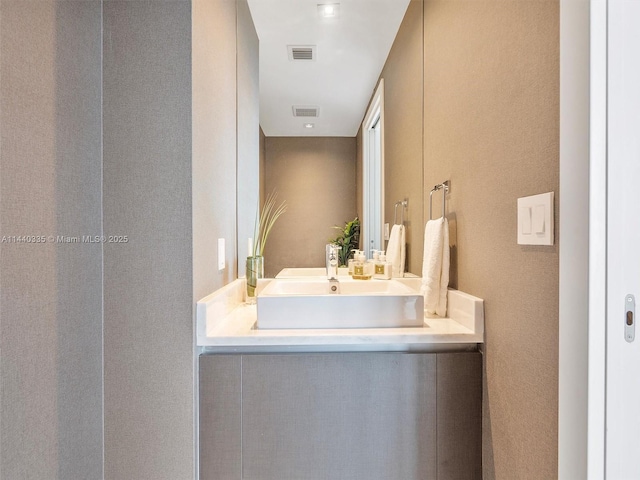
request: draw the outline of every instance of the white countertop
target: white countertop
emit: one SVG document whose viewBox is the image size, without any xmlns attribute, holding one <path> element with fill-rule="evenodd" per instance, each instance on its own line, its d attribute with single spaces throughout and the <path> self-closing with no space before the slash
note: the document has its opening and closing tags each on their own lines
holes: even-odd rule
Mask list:
<svg viewBox="0 0 640 480">
<path fill-rule="evenodd" d="M 257 318 L 256 305 L 250 305 L 243 302 L 245 279 L 239 279 L 197 302 L 197 345 L 205 351 L 238 352 L 263 351 L 446 351 L 475 350 L 483 340 L 484 321 L 482 300 L 454 290 L 449 291 L 449 317 L 445 318 L 425 316 L 423 327 L 385 328 L 330 329 L 265 329 L 259 330 L 255 328 Z"/>
</svg>

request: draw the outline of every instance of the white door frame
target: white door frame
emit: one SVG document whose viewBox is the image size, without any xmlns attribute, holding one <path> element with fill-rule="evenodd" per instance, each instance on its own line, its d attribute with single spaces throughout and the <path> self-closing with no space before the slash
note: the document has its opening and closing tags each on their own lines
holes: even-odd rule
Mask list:
<svg viewBox="0 0 640 480">
<path fill-rule="evenodd" d="M 591 480 L 604 479 L 605 407 L 606 229 L 606 67 L 606 36 L 607 0 L 560 0 L 560 171 L 559 316 L 558 479 L 587 478 Z"/>
<path fill-rule="evenodd" d="M 589 316 L 588 329 L 589 333 L 588 348 L 588 451 L 588 480 L 601 480 L 605 478 L 606 398 L 606 368 L 607 248 L 607 40 L 607 21 L 608 0 L 590 0 L 590 137 L 589 240 Z"/>
<path fill-rule="evenodd" d="M 383 229 L 385 209 L 384 200 L 384 151 L 384 79 L 381 78 L 372 99 L 362 124 L 362 139 L 361 143 L 363 150 L 362 160 L 363 166 L 363 205 L 363 215 L 361 227 L 362 243 L 362 249 L 368 254 L 371 239 L 369 233 L 367 222 L 371 215 L 375 214 L 376 208 L 372 206 L 371 199 L 373 196 L 370 190 L 369 182 L 370 170 L 370 157 L 373 152 L 369 145 L 369 130 L 373 128 L 379 120 L 380 126 L 380 183 L 379 187 L 380 191 L 380 202 L 378 214 L 380 228 L 376 238 L 380 249 L 384 249 Z"/>
</svg>

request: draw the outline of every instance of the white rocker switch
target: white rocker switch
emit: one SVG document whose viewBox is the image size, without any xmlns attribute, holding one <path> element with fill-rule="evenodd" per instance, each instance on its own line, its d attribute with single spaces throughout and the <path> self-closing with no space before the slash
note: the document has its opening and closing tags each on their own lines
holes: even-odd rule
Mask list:
<svg viewBox="0 0 640 480">
<path fill-rule="evenodd" d="M 524 235 L 531 235 L 532 231 L 531 209 L 527 207 L 520 207 L 519 209 L 520 229 L 520 233 Z"/>
<path fill-rule="evenodd" d="M 545 205 L 536 205 L 533 210 L 533 229 L 535 234 L 544 234 L 545 230 Z"/>
</svg>

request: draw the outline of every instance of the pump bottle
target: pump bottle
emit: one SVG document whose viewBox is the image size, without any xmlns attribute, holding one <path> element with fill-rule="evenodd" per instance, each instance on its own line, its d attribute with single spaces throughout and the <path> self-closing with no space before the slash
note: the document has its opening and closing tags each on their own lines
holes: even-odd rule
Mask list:
<svg viewBox="0 0 640 480">
<path fill-rule="evenodd" d="M 386 260 L 386 256 L 384 251 L 379 251 L 379 258 L 375 265 L 375 269 L 374 278 L 378 279 L 387 280 L 391 279 L 392 275 L 392 264 Z"/>
<path fill-rule="evenodd" d="M 354 268 L 353 279 L 362 280 L 368 280 L 372 278 L 372 274 L 366 261 L 366 257 L 363 251 L 357 251 L 355 257 L 355 261 L 353 265 Z"/>
</svg>

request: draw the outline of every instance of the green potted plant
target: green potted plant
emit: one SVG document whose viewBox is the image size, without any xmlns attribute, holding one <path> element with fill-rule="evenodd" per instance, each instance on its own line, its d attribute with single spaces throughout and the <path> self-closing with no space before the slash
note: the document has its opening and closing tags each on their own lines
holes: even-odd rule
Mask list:
<svg viewBox="0 0 640 480">
<path fill-rule="evenodd" d="M 349 259 L 353 250 L 359 249 L 360 227 L 360 222 L 358 217 L 356 216 L 353 220 L 346 223 L 344 227 L 334 226 L 333 228 L 340 230 L 340 234 L 334 239 L 329 240 L 329 242 L 339 246 L 340 248 L 338 256 L 339 266 L 346 267 Z"/>
<path fill-rule="evenodd" d="M 286 210 L 286 202 L 283 201 L 279 206 L 276 206 L 276 201 L 277 193 L 274 191 L 268 195 L 261 211 L 257 211 L 254 229 L 254 241 L 251 256 L 247 257 L 246 268 L 247 292 L 247 298 L 250 300 L 255 297 L 255 289 L 257 285 L 257 280 L 264 277 L 264 259 L 263 255 L 265 246 L 270 232 L 276 221 Z"/>
</svg>

